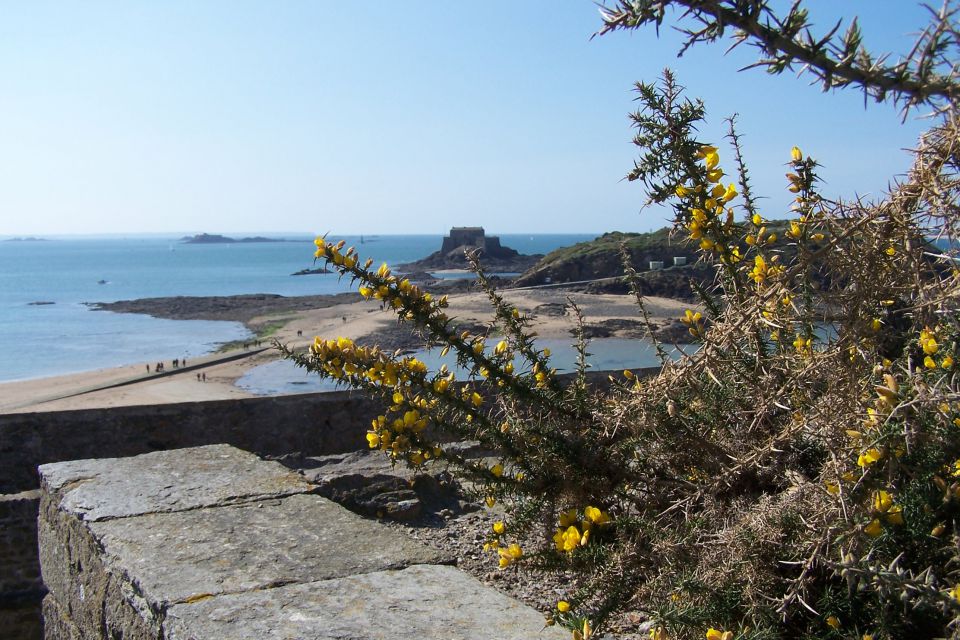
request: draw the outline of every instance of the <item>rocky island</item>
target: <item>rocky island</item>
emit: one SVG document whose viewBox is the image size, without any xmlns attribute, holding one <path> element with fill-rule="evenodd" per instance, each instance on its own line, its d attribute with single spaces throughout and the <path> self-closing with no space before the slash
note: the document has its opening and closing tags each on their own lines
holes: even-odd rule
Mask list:
<svg viewBox="0 0 960 640">
<path fill-rule="evenodd" d="M 511 248 L 502 246 L 497 236 L 486 236 L 483 227 L 453 227 L 449 235 L 444 238 L 441 249 L 418 261 L 398 266 L 398 269 L 409 271 L 426 271 L 452 269 L 456 270 L 469 268 L 469 263 L 466 258 L 466 252 L 477 252 L 486 271 L 514 272 L 518 273 L 523 272 L 530 268 L 542 258 L 542 254 L 524 255 Z"/>
<path fill-rule="evenodd" d="M 238 239 L 216 234 L 201 233 L 193 236 L 185 236 L 181 238 L 181 242 L 189 244 L 220 244 L 243 243 L 256 243 L 287 242 L 291 240 L 270 238 L 259 236 L 242 238 Z"/>
</svg>

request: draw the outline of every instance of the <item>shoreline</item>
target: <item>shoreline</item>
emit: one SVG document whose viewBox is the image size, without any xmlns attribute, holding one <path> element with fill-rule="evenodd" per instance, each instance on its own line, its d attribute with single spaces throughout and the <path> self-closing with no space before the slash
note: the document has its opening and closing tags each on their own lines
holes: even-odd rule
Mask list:
<svg viewBox="0 0 960 640">
<path fill-rule="evenodd" d="M 270 337 L 251 337 L 246 351 L 243 346 L 190 359 L 187 369 L 174 369 L 167 361 L 165 374 L 146 374 L 145 362 L 76 373 L 0 383 L 0 413 L 29 412 L 256 397 L 233 384 L 252 368 L 278 359 L 278 353 L 267 345 L 275 340 L 294 348 L 307 348 L 316 336 L 331 338 L 342 336 L 388 349 L 416 349 L 424 343 L 407 325 L 399 324 L 392 313 L 382 310 L 376 301 L 364 300 L 356 293 L 298 297 L 264 296 L 230 296 L 195 299 L 193 305 L 181 297 L 177 306 L 164 305 L 163 298 L 123 301 L 131 313 L 146 313 L 147 307 L 170 319 L 210 319 L 240 321 L 256 334 L 256 327 L 272 327 Z M 634 298 L 628 295 L 575 293 L 552 290 L 501 289 L 504 298 L 534 318 L 533 329 L 541 338 L 569 338 L 575 320 L 563 309 L 568 297 L 576 302 L 587 320 L 588 338 L 636 337 L 644 332 Z M 490 318 L 487 295 L 473 290 L 467 293 L 451 292 L 449 314 L 456 324 L 475 330 Z M 647 298 L 647 311 L 658 327 L 672 327 L 690 304 L 666 298 Z M 211 301 L 221 302 L 232 299 L 234 305 L 212 310 Z M 255 342 L 259 339 L 263 348 L 256 352 Z M 219 317 L 196 317 L 213 312 Z"/>
</svg>

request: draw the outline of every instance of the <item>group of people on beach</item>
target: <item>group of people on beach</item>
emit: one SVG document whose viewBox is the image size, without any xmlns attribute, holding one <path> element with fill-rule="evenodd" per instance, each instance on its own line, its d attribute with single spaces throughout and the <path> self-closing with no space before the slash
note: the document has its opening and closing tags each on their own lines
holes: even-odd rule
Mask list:
<svg viewBox="0 0 960 640">
<path fill-rule="evenodd" d="M 171 361 L 172 367 L 175 369 L 187 366 L 187 359 L 185 358 L 176 358 Z M 159 361 L 154 366 L 153 373 L 161 373 L 165 371 L 165 365 L 163 361 Z M 151 373 L 151 366 L 149 363 L 145 365 L 147 373 Z"/>
</svg>

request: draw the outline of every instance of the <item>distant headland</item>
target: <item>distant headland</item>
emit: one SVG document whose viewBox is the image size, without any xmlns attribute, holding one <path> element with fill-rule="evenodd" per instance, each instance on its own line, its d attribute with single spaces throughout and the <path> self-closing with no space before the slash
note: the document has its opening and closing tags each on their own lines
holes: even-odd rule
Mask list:
<svg viewBox="0 0 960 640">
<path fill-rule="evenodd" d="M 398 269 L 409 271 L 426 271 L 446 269 L 466 269 L 470 267 L 465 252 L 476 252 L 479 256 L 483 267 L 488 271 L 515 272 L 520 273 L 530 268 L 542 258 L 543 254 L 524 255 L 513 249 L 501 245 L 498 236 L 486 236 L 483 227 L 453 227 L 448 235 L 444 238 L 441 249 L 420 260 L 399 266 Z"/>
<path fill-rule="evenodd" d="M 48 241 L 48 239 L 39 237 L 27 236 L 29 237 L 14 237 L 3 240 L 6 242 L 43 242 Z"/>
<path fill-rule="evenodd" d="M 193 236 L 185 236 L 180 239 L 183 243 L 192 244 L 221 244 L 244 243 L 264 243 L 291 242 L 295 240 L 270 238 L 259 236 L 254 237 L 234 238 L 216 234 L 201 233 Z"/>
</svg>

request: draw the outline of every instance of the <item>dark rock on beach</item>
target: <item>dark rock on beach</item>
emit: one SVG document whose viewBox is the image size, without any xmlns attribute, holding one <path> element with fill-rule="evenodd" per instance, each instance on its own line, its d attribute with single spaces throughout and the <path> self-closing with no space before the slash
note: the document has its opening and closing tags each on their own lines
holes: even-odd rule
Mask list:
<svg viewBox="0 0 960 640">
<path fill-rule="evenodd" d="M 211 320 L 248 322 L 253 318 L 264 315 L 329 307 L 339 304 L 355 302 L 360 298 L 356 293 L 341 293 L 343 294 L 288 297 L 275 294 L 254 294 L 230 296 L 162 297 L 102 303 L 85 303 L 93 309 L 123 313 L 138 313 L 160 318 L 182 320 Z"/>
</svg>

